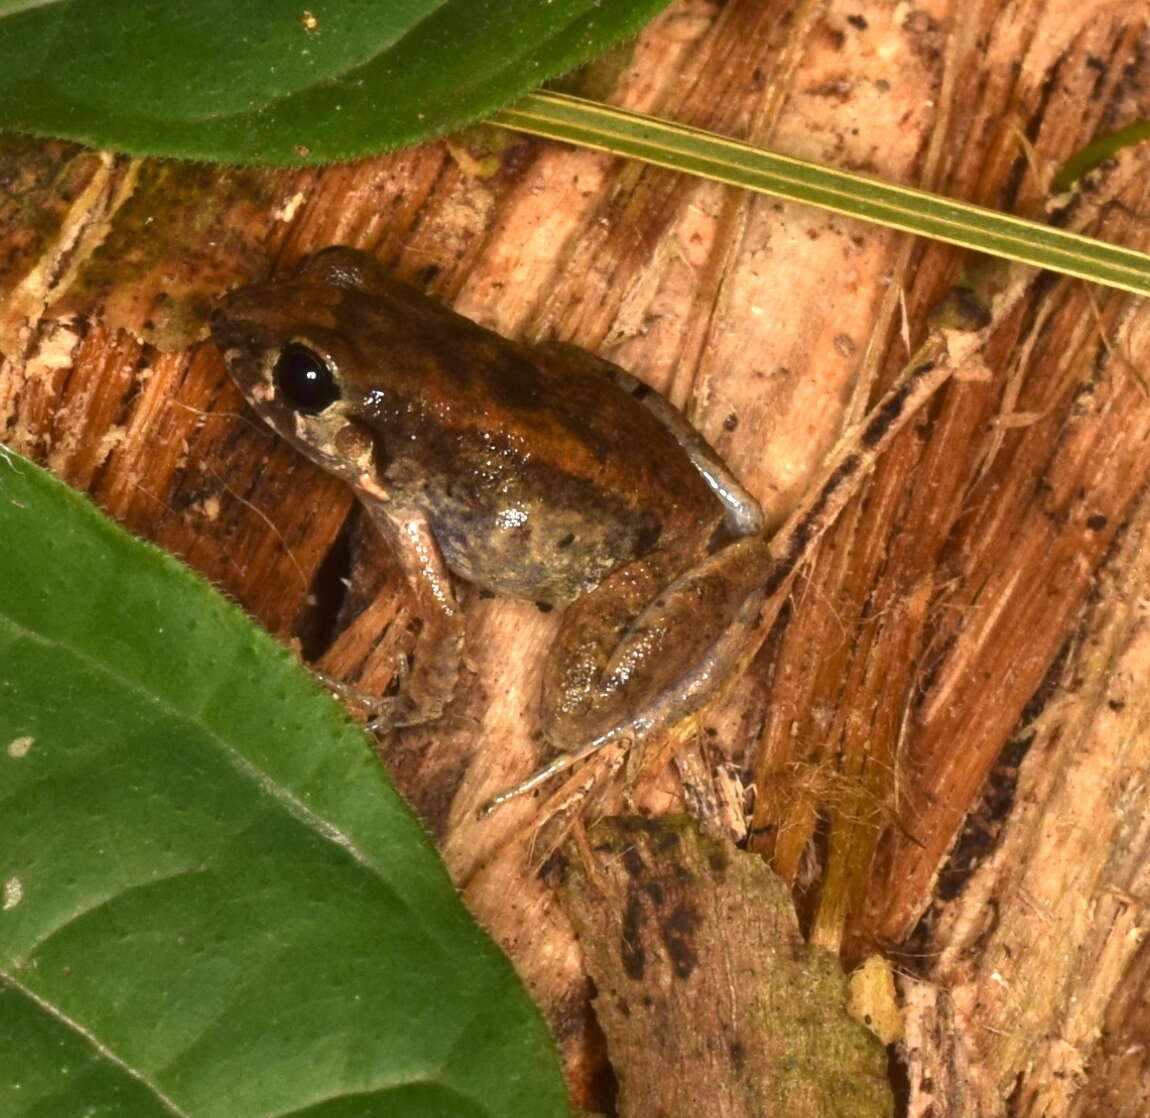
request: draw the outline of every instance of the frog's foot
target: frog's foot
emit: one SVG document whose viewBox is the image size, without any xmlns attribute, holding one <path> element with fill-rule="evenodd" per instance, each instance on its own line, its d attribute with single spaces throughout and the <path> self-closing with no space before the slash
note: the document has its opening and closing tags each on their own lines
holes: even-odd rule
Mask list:
<svg viewBox="0 0 1150 1118">
<path fill-rule="evenodd" d="M 415 725 L 438 718 L 439 711 L 427 714 L 416 708 L 404 693 L 377 698 L 373 704 L 371 716 L 366 724 L 365 728 L 374 733 L 382 735 L 394 729 Z"/>
<path fill-rule="evenodd" d="M 447 701 L 418 701 L 407 686 L 411 668 L 408 657 L 402 653 L 396 653 L 395 669 L 388 689 L 390 693 L 382 696 L 364 692 L 353 685 L 333 678 L 321 672 L 315 672 L 316 678 L 342 702 L 361 708 L 368 717 L 364 727 L 369 731 L 382 735 L 392 730 L 431 721 L 441 716 Z"/>
<path fill-rule="evenodd" d="M 574 752 L 558 754 L 553 760 L 520 783 L 499 793 L 484 803 L 476 812 L 477 818 L 485 818 L 506 802 L 532 792 L 556 776 L 567 771 L 601 749 L 608 742 L 593 742 Z"/>
<path fill-rule="evenodd" d="M 362 708 L 366 711 L 371 711 L 379 701 L 379 697 L 361 690 L 353 685 L 313 668 L 312 675 L 321 686 L 345 704 Z"/>
<path fill-rule="evenodd" d="M 389 687 L 389 694 L 371 699 L 368 708 L 371 714 L 365 728 L 375 733 L 383 734 L 392 730 L 418 725 L 436 720 L 441 717 L 453 690 L 437 689 L 430 693 L 420 694 L 409 682 L 411 667 L 408 658 L 402 654 L 397 654 L 396 669 Z"/>
</svg>

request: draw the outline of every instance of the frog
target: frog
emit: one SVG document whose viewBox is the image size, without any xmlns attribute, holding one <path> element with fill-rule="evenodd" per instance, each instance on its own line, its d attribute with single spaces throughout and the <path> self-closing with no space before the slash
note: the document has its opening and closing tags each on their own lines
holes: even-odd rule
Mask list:
<svg viewBox="0 0 1150 1118">
<path fill-rule="evenodd" d="M 244 286 L 228 292 L 212 315 L 211 331 L 233 380 L 259 417 L 300 452 L 351 487 L 412 586 L 421 624 L 398 690 L 373 700 L 371 727 L 380 732 L 440 719 L 456 690 L 465 623 L 454 580 L 563 612 L 540 673 L 539 730 L 563 766 L 616 741 L 638 744 L 685 721 L 710 702 L 734 672 L 755 628 L 771 563 L 762 509 L 707 441 L 662 394 L 603 357 L 563 341 L 515 341 L 487 329 L 389 274 L 373 256 L 337 245 L 311 255 L 291 278 Z"/>
</svg>

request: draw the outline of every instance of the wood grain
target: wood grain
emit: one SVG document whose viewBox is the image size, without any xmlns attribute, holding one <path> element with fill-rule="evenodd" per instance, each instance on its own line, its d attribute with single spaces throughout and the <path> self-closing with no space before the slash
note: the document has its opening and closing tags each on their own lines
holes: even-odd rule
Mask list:
<svg viewBox="0 0 1150 1118">
<path fill-rule="evenodd" d="M 756 789 L 749 841 L 793 886 L 805 933 L 853 961 L 879 946 L 916 977 L 906 1004 L 932 1043 L 903 1044 L 911 1112 L 956 1115 L 959 1097 L 985 1115 L 1135 1114 L 1147 1070 L 1145 637 L 1149 317 L 1139 300 L 1044 276 L 996 330 L 979 367 L 948 387 L 887 455 L 794 589 L 760 656 L 684 744 L 714 761 L 734 761 Z M 227 286 L 291 269 L 305 253 L 331 243 L 355 244 L 479 321 L 520 337 L 563 337 L 622 363 L 680 403 L 779 522 L 799 497 L 843 427 L 884 389 L 929 328 L 929 315 L 971 262 L 955 251 L 801 207 L 494 130 L 477 128 L 450 141 L 325 170 L 259 172 L 140 163 L 67 145 L 8 138 L 0 149 L 0 351 L 0 437 L 86 490 L 126 526 L 185 557 L 283 639 L 301 638 L 329 670 L 382 689 L 416 619 L 398 575 L 355 517 L 350 495 L 252 421 L 204 334 L 204 312 Z M 642 35 L 625 66 L 605 78 L 611 100 L 848 168 L 1031 216 L 1043 216 L 1053 170 L 1095 135 L 1150 115 L 1150 32 L 1145 4 L 1107 0 L 926 0 L 914 6 L 889 0 L 679 0 Z M 551 1020 L 577 1102 L 606 1105 L 604 1049 L 591 1013 L 580 948 L 557 895 L 536 873 L 538 804 L 525 799 L 482 821 L 474 808 L 539 764 L 534 722 L 539 667 L 556 622 L 530 605 L 469 598 L 465 680 L 445 721 L 386 741 L 380 749 L 431 830 L 474 911 L 511 954 Z M 1050 211 L 1118 244 L 1150 248 L 1149 155 L 1134 148 L 1099 169 L 1069 210 Z M 681 808 L 683 788 L 667 765 L 651 765 L 630 800 L 653 814 Z M 606 782 L 597 811 L 621 806 L 622 772 Z M 924 1084 L 956 1081 L 949 1097 L 927 1100 Z"/>
</svg>

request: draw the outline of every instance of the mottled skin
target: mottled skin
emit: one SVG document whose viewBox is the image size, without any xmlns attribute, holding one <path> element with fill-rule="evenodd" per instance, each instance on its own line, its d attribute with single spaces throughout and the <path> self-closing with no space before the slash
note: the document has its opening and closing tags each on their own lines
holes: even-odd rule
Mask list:
<svg viewBox="0 0 1150 1118">
<path fill-rule="evenodd" d="M 681 720 L 707 700 L 728 673 L 753 624 L 767 561 L 759 509 L 703 440 L 662 397 L 619 369 L 574 346 L 518 344 L 486 330 L 384 274 L 371 257 L 339 246 L 318 253 L 293 280 L 243 288 L 229 295 L 213 318 L 213 333 L 235 379 L 258 413 L 289 442 L 352 486 L 397 555 L 417 595 L 424 622 L 401 695 L 381 701 L 378 725 L 408 725 L 437 717 L 453 693 L 463 626 L 448 571 L 493 591 L 568 610 L 544 670 L 541 721 L 547 738 L 559 750 L 580 750 L 625 735 L 636 738 Z M 284 386 L 282 352 L 294 343 L 319 357 L 339 397 L 315 414 L 305 414 Z"/>
</svg>

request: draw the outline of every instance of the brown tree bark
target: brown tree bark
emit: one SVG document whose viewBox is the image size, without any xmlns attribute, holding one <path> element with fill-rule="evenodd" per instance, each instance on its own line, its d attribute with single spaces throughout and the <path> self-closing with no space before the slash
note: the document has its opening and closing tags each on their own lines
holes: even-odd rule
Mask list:
<svg viewBox="0 0 1150 1118">
<path fill-rule="evenodd" d="M 1147 1113 L 1148 741 L 1146 571 L 1150 322 L 1142 300 L 1048 275 L 1034 281 L 962 380 L 946 387 L 885 457 L 794 587 L 759 657 L 682 745 L 680 772 L 733 760 L 756 789 L 747 842 L 793 886 L 806 935 L 852 962 L 880 949 L 903 970 L 907 1034 L 900 1047 L 909 1114 L 1136 1115 Z M 359 245 L 466 314 L 511 335 L 571 340 L 626 366 L 684 407 L 778 523 L 842 431 L 890 381 L 929 328 L 929 315 L 971 262 L 959 251 L 836 216 L 555 144 L 480 128 L 442 143 L 326 170 L 258 172 L 141 163 L 63 145 L 8 138 L 0 152 L 0 274 L 7 295 L 0 320 L 0 437 L 85 490 L 125 525 L 186 558 L 285 640 L 297 635 L 327 670 L 382 690 L 411 617 L 403 582 L 354 515 L 351 496 L 247 416 L 203 327 L 207 308 L 229 285 L 291 269 L 303 254 L 333 242 Z M 597 91 L 617 102 L 805 157 L 1036 218 L 1045 214 L 1053 170 L 1094 136 L 1150 115 L 1150 15 L 1136 0 L 770 2 L 679 0 L 643 34 L 622 67 L 596 69 Z M 474 808 L 539 764 L 533 733 L 539 669 L 556 621 L 527 605 L 470 596 L 465 679 L 445 721 L 388 740 L 381 751 L 436 838 L 471 907 L 514 958 L 555 1028 L 577 1101 L 601 1103 L 603 1057 L 577 939 L 552 887 L 535 872 L 537 802 L 526 798 L 481 821 Z M 1150 247 L 1149 153 L 1130 148 L 1095 173 L 1072 211 L 1089 232 L 1119 244 Z M 353 583 L 335 632 L 308 596 L 333 585 L 329 555 L 347 524 Z M 648 763 L 632 799 L 660 815 L 683 806 L 683 785 L 666 765 Z M 622 775 L 608 781 L 598 812 L 620 807 Z"/>
</svg>

